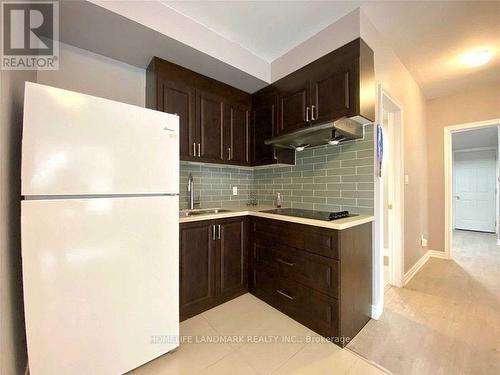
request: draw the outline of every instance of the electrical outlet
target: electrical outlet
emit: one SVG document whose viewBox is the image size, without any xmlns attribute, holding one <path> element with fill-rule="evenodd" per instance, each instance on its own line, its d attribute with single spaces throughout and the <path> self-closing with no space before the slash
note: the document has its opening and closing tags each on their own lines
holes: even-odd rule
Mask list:
<svg viewBox="0 0 500 375">
<path fill-rule="evenodd" d="M 427 240 L 422 234 L 421 239 L 421 246 L 423 247 L 427 247 Z"/>
<path fill-rule="evenodd" d="M 409 185 L 409 175 L 405 175 L 404 177 L 404 181 L 405 185 Z"/>
<path fill-rule="evenodd" d="M 238 194 L 238 190 L 237 186 L 233 186 L 232 189 L 232 193 L 233 195 L 237 195 Z"/>
</svg>

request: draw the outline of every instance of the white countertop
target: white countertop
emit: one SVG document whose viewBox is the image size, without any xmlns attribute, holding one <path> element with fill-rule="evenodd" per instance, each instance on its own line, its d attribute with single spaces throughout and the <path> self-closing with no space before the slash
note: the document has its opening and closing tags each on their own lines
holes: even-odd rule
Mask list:
<svg viewBox="0 0 500 375">
<path fill-rule="evenodd" d="M 341 230 L 374 221 L 374 216 L 361 215 L 330 221 L 326 221 L 311 219 L 290 216 L 267 213 L 263 211 L 277 208 L 272 206 L 237 206 L 235 207 L 222 207 L 231 210 L 230 212 L 226 212 L 214 214 L 204 214 L 178 218 L 180 223 L 186 223 L 206 220 L 210 220 L 243 216 L 252 216 L 279 220 L 296 223 L 321 227 L 338 230 Z"/>
</svg>

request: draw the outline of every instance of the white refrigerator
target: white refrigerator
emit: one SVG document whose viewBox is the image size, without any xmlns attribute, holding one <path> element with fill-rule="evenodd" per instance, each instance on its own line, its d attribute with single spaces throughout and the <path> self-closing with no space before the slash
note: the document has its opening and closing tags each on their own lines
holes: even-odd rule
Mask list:
<svg viewBox="0 0 500 375">
<path fill-rule="evenodd" d="M 21 224 L 24 302 L 29 363 L 31 375 L 78 374 L 122 374 L 176 348 L 179 333 L 178 218 L 179 166 L 179 133 L 177 116 L 39 84 L 26 83 L 22 148 L 22 201 Z"/>
</svg>

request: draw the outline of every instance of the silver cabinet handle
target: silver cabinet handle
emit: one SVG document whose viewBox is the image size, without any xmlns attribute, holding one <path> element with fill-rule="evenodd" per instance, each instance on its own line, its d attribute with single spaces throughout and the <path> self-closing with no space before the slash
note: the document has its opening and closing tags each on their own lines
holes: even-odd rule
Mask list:
<svg viewBox="0 0 500 375">
<path fill-rule="evenodd" d="M 202 144 L 198 143 L 198 157 L 201 157 L 201 145 Z"/>
<path fill-rule="evenodd" d="M 313 104 L 311 107 L 311 120 L 315 120 L 317 119 L 317 115 L 315 118 L 315 107 Z"/>
<path fill-rule="evenodd" d="M 310 107 L 306 107 L 306 122 L 310 122 Z"/>
<path fill-rule="evenodd" d="M 349 72 L 346 72 L 344 76 L 345 94 L 344 92 L 345 98 L 345 107 L 348 108 L 350 107 L 350 101 L 349 94 L 350 96 L 349 86 Z"/>
<path fill-rule="evenodd" d="M 196 142 L 193 142 L 193 156 L 195 157 L 197 156 L 196 149 Z"/>
<path fill-rule="evenodd" d="M 293 267 L 295 264 L 291 262 L 288 262 L 282 259 L 283 258 L 279 258 L 278 257 L 277 262 L 281 263 L 290 267 Z"/>
<path fill-rule="evenodd" d="M 273 156 L 274 160 L 278 160 L 277 151 L 277 150 L 275 147 L 273 150 Z"/>
<path fill-rule="evenodd" d="M 212 239 L 215 241 L 217 239 L 216 234 L 216 226 L 214 225 L 212 225 Z"/>
<path fill-rule="evenodd" d="M 290 300 L 294 300 L 295 297 L 291 296 L 279 289 L 275 291 L 277 292 L 277 293 L 281 295 Z"/>
<path fill-rule="evenodd" d="M 232 155 L 231 152 L 231 147 L 229 147 L 228 150 L 228 160 L 231 160 Z"/>
<path fill-rule="evenodd" d="M 222 225 L 218 224 L 218 238 L 220 241 L 221 237 L 221 226 Z"/>
</svg>

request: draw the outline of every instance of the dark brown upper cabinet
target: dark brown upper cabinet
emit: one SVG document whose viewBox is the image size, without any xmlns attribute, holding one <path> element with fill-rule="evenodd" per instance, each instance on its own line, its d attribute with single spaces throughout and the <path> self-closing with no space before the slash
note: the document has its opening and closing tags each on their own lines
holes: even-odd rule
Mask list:
<svg viewBox="0 0 500 375">
<path fill-rule="evenodd" d="M 333 71 L 321 74 L 317 74 L 312 83 L 311 92 L 312 90 L 310 107 L 312 124 L 319 124 L 327 122 L 340 117 L 348 117 L 353 115 L 353 106 L 356 100 L 354 83 L 355 67 L 349 63 L 347 66 L 337 66 Z"/>
<path fill-rule="evenodd" d="M 223 98 L 209 92 L 198 90 L 196 92 L 196 105 L 197 123 L 200 134 L 199 139 L 197 154 L 203 161 L 216 163 L 224 161 L 223 149 L 224 141 L 223 121 L 224 119 L 224 102 Z"/>
<path fill-rule="evenodd" d="M 252 165 L 291 164 L 295 164 L 295 151 L 287 149 L 276 149 L 272 146 L 265 144 L 265 140 L 269 139 L 278 134 L 278 130 L 277 126 L 278 120 L 278 95 L 264 89 L 253 95 L 252 100 Z"/>
<path fill-rule="evenodd" d="M 182 160 L 194 160 L 197 153 L 198 136 L 195 116 L 195 90 L 191 87 L 180 82 L 159 79 L 158 86 L 159 108 L 165 112 L 178 114 L 180 121 L 180 155 Z"/>
<path fill-rule="evenodd" d="M 375 107 L 374 103 L 375 93 L 373 51 L 359 38 L 318 59 L 272 84 L 279 97 L 278 133 L 283 134 L 311 126 L 333 121 L 343 117 L 361 116 L 369 122 L 375 120 Z"/>
<path fill-rule="evenodd" d="M 264 143 L 267 139 L 301 129 L 334 121 L 343 117 L 355 117 L 363 122 L 375 121 L 375 89 L 373 52 L 362 39 L 358 38 L 251 95 L 228 85 L 155 57 L 148 66 L 146 80 L 146 107 L 177 114 L 180 118 L 180 159 L 185 160 L 240 165 L 295 164 L 294 150 L 276 149 Z"/>
<path fill-rule="evenodd" d="M 277 134 L 277 108 L 278 100 L 277 95 L 270 95 L 266 96 L 265 94 L 254 94 L 253 98 L 252 121 L 253 119 L 252 134 L 252 164 L 257 165 L 264 165 L 273 162 L 273 147 L 265 144 L 264 141 L 272 137 Z"/>
<path fill-rule="evenodd" d="M 230 164 L 245 165 L 250 165 L 250 148 L 251 144 L 250 139 L 250 106 L 231 103 L 227 103 L 225 112 L 224 113 L 225 135 L 224 160 Z"/>
<path fill-rule="evenodd" d="M 251 95 L 235 88 L 177 65 L 155 57 L 148 67 L 146 75 L 146 107 L 170 113 L 177 113 L 180 117 L 180 156 L 181 160 L 240 165 L 250 165 L 250 123 Z"/>
<path fill-rule="evenodd" d="M 292 75 L 282 80 L 277 85 L 280 91 L 279 98 L 279 133 L 287 133 L 310 125 L 310 108 L 308 104 L 310 101 L 310 81 Z"/>
</svg>

